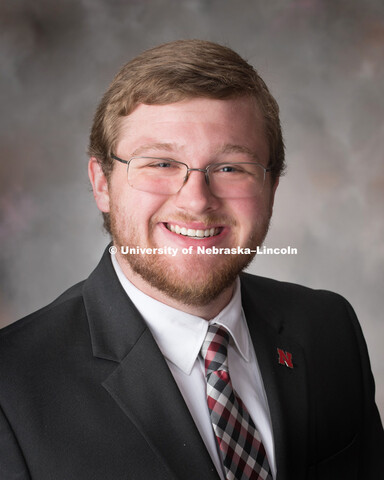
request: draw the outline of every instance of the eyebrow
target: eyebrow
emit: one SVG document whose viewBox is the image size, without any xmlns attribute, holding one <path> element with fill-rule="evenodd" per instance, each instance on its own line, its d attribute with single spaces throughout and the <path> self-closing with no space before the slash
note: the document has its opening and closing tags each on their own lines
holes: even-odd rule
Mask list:
<svg viewBox="0 0 384 480">
<path fill-rule="evenodd" d="M 139 147 L 133 152 L 132 152 L 131 156 L 139 156 L 144 154 L 149 151 L 161 151 L 174 152 L 177 150 L 177 146 L 175 144 L 169 143 L 151 143 L 153 144 L 149 144 L 143 145 Z"/>
<path fill-rule="evenodd" d="M 157 151 L 176 152 L 180 150 L 180 149 L 176 144 L 172 143 L 154 143 L 150 144 L 142 145 L 132 152 L 131 157 L 140 156 L 150 151 Z M 253 159 L 257 161 L 260 161 L 259 157 L 254 151 L 247 147 L 242 145 L 232 144 L 224 144 L 216 150 L 214 155 L 217 156 L 218 155 L 240 153 L 248 155 Z"/>
<path fill-rule="evenodd" d="M 247 147 L 242 145 L 230 144 L 225 144 L 217 150 L 216 154 L 226 154 L 241 153 L 246 154 L 250 156 L 255 160 L 259 160 L 258 156 L 254 151 Z"/>
</svg>

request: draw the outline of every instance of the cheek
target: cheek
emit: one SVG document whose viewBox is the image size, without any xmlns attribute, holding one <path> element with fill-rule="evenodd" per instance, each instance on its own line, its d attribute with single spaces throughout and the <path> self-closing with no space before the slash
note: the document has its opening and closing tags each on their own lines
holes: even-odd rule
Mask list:
<svg viewBox="0 0 384 480">
<path fill-rule="evenodd" d="M 232 208 L 233 216 L 236 220 L 240 226 L 246 226 L 250 224 L 262 213 L 263 207 L 261 200 L 256 200 L 256 198 L 250 198 L 246 199 L 238 199 L 233 203 Z"/>
<path fill-rule="evenodd" d="M 269 199 L 266 197 L 259 197 L 244 199 L 238 199 L 232 206 L 232 216 L 236 222 L 238 230 L 241 234 L 247 235 L 259 227 L 263 227 L 266 221 L 268 221 L 271 215 L 271 211 Z"/>
<path fill-rule="evenodd" d="M 143 234 L 152 228 L 152 219 L 160 209 L 164 200 L 160 199 L 153 195 L 127 188 L 123 189 L 124 190 L 115 191 L 112 197 L 112 204 L 116 213 L 116 219 L 124 229 L 133 228 Z"/>
</svg>

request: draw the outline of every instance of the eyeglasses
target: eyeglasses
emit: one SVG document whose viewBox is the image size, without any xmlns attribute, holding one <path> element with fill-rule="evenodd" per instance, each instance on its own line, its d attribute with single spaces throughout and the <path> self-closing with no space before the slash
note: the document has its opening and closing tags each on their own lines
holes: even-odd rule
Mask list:
<svg viewBox="0 0 384 480">
<path fill-rule="evenodd" d="M 133 188 L 144 192 L 168 195 L 176 194 L 188 180 L 191 171 L 204 173 L 206 182 L 214 196 L 221 198 L 244 198 L 257 196 L 262 192 L 265 181 L 266 173 L 270 172 L 272 168 L 266 168 L 261 164 L 253 162 L 234 162 L 212 163 L 204 169 L 190 168 L 187 164 L 167 158 L 145 157 L 132 157 L 128 162 L 112 154 L 111 158 L 127 165 L 127 177 L 129 185 Z"/>
</svg>

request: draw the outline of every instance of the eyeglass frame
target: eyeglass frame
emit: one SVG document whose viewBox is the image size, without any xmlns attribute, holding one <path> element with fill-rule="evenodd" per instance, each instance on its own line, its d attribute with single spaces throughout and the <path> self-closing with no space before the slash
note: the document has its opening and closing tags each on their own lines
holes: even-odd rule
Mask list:
<svg viewBox="0 0 384 480">
<path fill-rule="evenodd" d="M 111 153 L 110 157 L 115 160 L 127 165 L 127 173 L 129 170 L 129 165 L 133 159 L 143 159 L 166 160 L 174 162 L 187 167 L 186 175 L 184 179 L 183 184 L 180 188 L 185 185 L 185 184 L 189 178 L 190 171 L 198 171 L 204 173 L 206 183 L 209 187 L 210 182 L 209 177 L 209 168 L 213 166 L 224 165 L 230 165 L 230 162 L 224 162 L 212 163 L 207 165 L 205 169 L 197 168 L 190 168 L 186 163 L 175 160 L 174 159 L 148 156 L 132 156 L 129 160 L 125 160 Z M 250 164 L 258 166 L 262 168 L 264 172 L 263 186 L 261 190 L 264 188 L 265 180 L 265 175 L 273 170 L 272 167 L 265 167 L 261 164 L 257 162 L 232 162 L 235 164 Z"/>
</svg>

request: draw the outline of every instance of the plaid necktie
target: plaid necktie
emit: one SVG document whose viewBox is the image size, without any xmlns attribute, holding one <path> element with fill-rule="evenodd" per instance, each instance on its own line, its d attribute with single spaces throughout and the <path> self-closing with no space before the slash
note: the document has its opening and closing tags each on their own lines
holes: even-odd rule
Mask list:
<svg viewBox="0 0 384 480">
<path fill-rule="evenodd" d="M 233 389 L 228 370 L 227 348 L 229 341 L 229 334 L 224 327 L 217 325 L 210 325 L 201 350 L 205 363 L 205 368 L 207 383 L 207 401 L 214 432 L 216 436 L 226 474 L 226 480 L 273 480 L 265 450 L 258 432 L 245 406 Z"/>
</svg>

